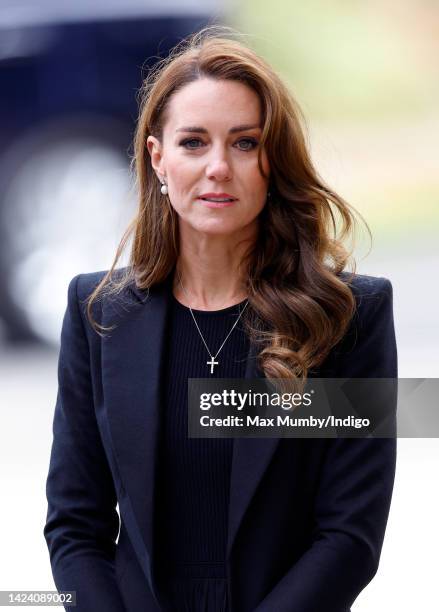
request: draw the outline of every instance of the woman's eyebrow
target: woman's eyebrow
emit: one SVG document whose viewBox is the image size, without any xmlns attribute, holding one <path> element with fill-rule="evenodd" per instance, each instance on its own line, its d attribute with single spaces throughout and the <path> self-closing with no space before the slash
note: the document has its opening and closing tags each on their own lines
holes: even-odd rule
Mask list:
<svg viewBox="0 0 439 612">
<path fill-rule="evenodd" d="M 244 125 L 233 126 L 229 131 L 229 133 L 235 133 L 249 130 L 258 128 L 261 129 L 261 125 L 257 124 L 252 125 L 248 124 L 242 124 Z M 186 127 L 183 127 L 176 129 L 176 132 L 182 132 L 201 133 L 205 134 L 209 132 L 205 128 L 197 126 L 190 126 Z"/>
</svg>

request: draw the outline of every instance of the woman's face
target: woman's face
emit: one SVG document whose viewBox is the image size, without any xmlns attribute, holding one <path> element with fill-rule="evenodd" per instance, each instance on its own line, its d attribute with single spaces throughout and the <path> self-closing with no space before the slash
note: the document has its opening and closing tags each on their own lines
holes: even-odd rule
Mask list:
<svg viewBox="0 0 439 612">
<path fill-rule="evenodd" d="M 216 80 L 203 78 L 186 85 L 170 98 L 161 142 L 152 136 L 148 137 L 147 144 L 153 166 L 160 179 L 164 179 L 168 186 L 168 193 L 171 204 L 179 216 L 179 221 L 185 228 L 212 235 L 229 235 L 247 230 L 257 229 L 257 217 L 266 203 L 268 180 L 261 175 L 257 162 L 261 130 L 261 110 L 259 98 L 253 90 L 244 84 L 229 80 Z M 262 157 L 264 172 L 269 176 L 269 165 L 265 150 Z"/>
</svg>

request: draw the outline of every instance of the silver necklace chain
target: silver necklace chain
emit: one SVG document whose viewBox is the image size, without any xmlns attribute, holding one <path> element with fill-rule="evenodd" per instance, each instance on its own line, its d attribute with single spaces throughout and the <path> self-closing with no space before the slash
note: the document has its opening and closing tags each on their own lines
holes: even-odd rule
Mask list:
<svg viewBox="0 0 439 612">
<path fill-rule="evenodd" d="M 210 367 L 210 373 L 213 374 L 215 365 L 219 365 L 219 361 L 215 361 L 220 352 L 239 321 L 246 308 L 248 304 L 248 299 L 246 302 L 235 322 L 218 350 L 215 355 L 212 355 L 195 318 L 194 314 L 190 306 L 188 306 L 193 320 L 201 338 L 206 349 L 210 356 L 211 360 L 206 362 Z M 189 302 L 190 298 L 186 290 L 183 285 L 180 273 L 177 271 L 178 276 L 181 287 L 186 296 Z"/>
</svg>

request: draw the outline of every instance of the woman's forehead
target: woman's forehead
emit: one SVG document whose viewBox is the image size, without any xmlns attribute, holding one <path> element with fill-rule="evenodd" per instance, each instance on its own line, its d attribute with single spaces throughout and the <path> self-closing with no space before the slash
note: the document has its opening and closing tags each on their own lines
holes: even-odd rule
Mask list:
<svg viewBox="0 0 439 612">
<path fill-rule="evenodd" d="M 171 96 L 167 111 L 167 126 L 174 131 L 189 127 L 205 127 L 219 125 L 229 129 L 237 125 L 260 125 L 261 111 L 259 97 L 251 88 L 244 84 L 229 80 L 216 80 L 203 78 L 188 84 Z"/>
</svg>

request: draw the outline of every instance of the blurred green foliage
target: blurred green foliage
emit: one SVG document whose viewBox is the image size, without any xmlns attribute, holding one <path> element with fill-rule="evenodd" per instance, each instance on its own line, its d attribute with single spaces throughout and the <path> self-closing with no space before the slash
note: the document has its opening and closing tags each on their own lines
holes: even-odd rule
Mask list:
<svg viewBox="0 0 439 612">
<path fill-rule="evenodd" d="M 342 159 L 346 154 L 355 166 L 355 171 L 338 192 L 364 215 L 375 235 L 389 245 L 399 241 L 402 248 L 408 239 L 422 241 L 429 233 L 435 235 L 439 227 L 439 162 L 435 172 L 431 157 L 439 137 L 431 128 L 439 124 L 435 119 L 439 117 L 439 2 L 435 0 L 370 0 L 366 2 L 339 0 L 308 0 L 304 2 L 292 2 L 288 0 L 244 0 L 235 4 L 231 24 L 247 36 L 246 41 L 272 65 L 287 83 L 303 110 L 308 123 L 313 126 L 319 124 L 336 137 L 341 124 L 351 133 L 355 146 L 345 150 L 338 148 L 337 155 Z M 402 143 L 395 130 L 398 126 L 416 128 L 406 132 L 415 136 Z M 377 135 L 373 141 L 363 142 L 361 138 L 365 125 Z M 334 167 L 322 177 L 330 184 L 337 171 Z M 375 159 L 375 165 L 370 168 L 364 160 L 365 151 Z"/>
<path fill-rule="evenodd" d="M 420 9 L 431 4 L 431 13 L 439 29 L 439 2 L 434 3 L 418 0 L 407 2 L 373 2 L 307 0 L 307 2 L 293 2 L 286 0 L 244 0 L 236 4 L 234 15 L 234 25 L 251 36 L 249 41 L 281 74 L 314 118 L 329 119 L 342 116 L 348 119 L 374 120 L 379 117 L 426 113 L 437 109 L 439 94 L 438 62 L 433 57 L 439 57 L 439 30 L 432 27 L 430 13 Z M 393 8 L 400 6 L 396 17 Z M 400 9 L 406 4 L 406 12 Z"/>
</svg>

